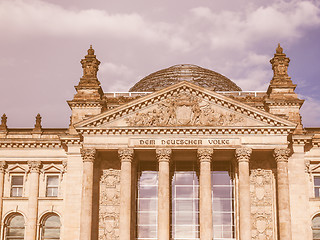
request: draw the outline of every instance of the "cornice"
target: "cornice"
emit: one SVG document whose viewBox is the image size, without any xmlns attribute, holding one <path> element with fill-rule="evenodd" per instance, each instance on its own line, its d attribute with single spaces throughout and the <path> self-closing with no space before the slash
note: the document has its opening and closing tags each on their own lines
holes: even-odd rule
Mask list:
<svg viewBox="0 0 320 240">
<path fill-rule="evenodd" d="M 18 139 L 3 139 L 5 140 L 0 140 L 0 148 L 61 148 L 62 146 L 61 142 L 60 141 L 46 140 L 36 140 Z"/>
<path fill-rule="evenodd" d="M 163 127 L 159 128 L 141 127 L 136 127 L 114 128 L 96 128 L 89 128 L 91 129 L 84 128 L 78 129 L 79 133 L 82 134 L 107 135 L 133 135 L 156 134 L 164 134 L 168 135 L 172 134 L 185 135 L 209 135 L 213 134 L 220 135 L 228 134 L 241 135 L 249 135 L 247 134 L 256 135 L 287 135 L 293 132 L 296 127 L 233 127 L 208 128 L 194 127 L 189 128 L 187 127 L 180 128 L 178 127 Z"/>
</svg>

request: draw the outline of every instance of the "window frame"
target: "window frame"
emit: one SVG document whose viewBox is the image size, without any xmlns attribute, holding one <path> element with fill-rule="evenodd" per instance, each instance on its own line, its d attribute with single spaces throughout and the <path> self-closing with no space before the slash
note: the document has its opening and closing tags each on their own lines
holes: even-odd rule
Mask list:
<svg viewBox="0 0 320 240">
<path fill-rule="evenodd" d="M 8 216 L 7 217 L 4 226 L 4 240 L 17 239 L 23 239 L 25 238 L 26 228 L 26 223 L 24 215 L 18 212 L 14 213 L 13 213 Z M 7 236 L 8 232 L 12 227 L 10 227 L 9 222 L 11 222 L 14 217 L 16 217 L 17 216 L 21 216 L 23 219 L 24 220 L 23 227 L 14 227 L 16 229 L 23 229 L 23 236 Z"/>
<path fill-rule="evenodd" d="M 316 199 L 320 198 L 320 185 L 316 186 L 315 183 L 315 178 L 319 178 L 320 180 L 320 174 L 313 174 L 312 178 L 313 184 L 313 194 L 314 198 L 318 198 Z M 317 195 L 316 193 L 316 189 L 318 192 L 318 196 L 315 195 Z"/>
<path fill-rule="evenodd" d="M 61 219 L 60 215 L 54 212 L 50 212 L 50 213 L 45 214 L 41 219 L 39 231 L 40 231 L 40 235 L 39 239 L 42 240 L 47 240 L 51 239 L 54 240 L 61 239 L 61 227 L 62 229 Z M 47 229 L 59 229 L 59 238 L 44 238 L 44 234 L 45 226 L 46 221 L 53 216 L 57 216 L 59 218 L 59 222 L 60 224 L 59 228 L 55 227 L 50 227 Z"/>
<path fill-rule="evenodd" d="M 51 174 L 46 174 L 45 177 L 45 197 L 50 198 L 58 198 L 60 193 L 60 175 L 55 173 Z M 48 178 L 51 177 L 57 177 L 58 181 L 57 185 L 55 186 L 48 186 Z M 56 196 L 48 195 L 48 188 L 56 188 L 57 190 L 57 194 Z"/>
<path fill-rule="evenodd" d="M 21 174 L 11 174 L 10 177 L 10 197 L 16 197 L 19 198 L 24 196 L 25 180 L 25 175 Z M 22 177 L 22 185 L 13 185 L 13 178 L 16 177 Z M 13 193 L 13 189 L 18 189 L 20 188 L 21 190 L 21 194 L 20 196 L 16 195 L 14 196 Z M 20 186 L 22 187 L 19 187 Z"/>
</svg>

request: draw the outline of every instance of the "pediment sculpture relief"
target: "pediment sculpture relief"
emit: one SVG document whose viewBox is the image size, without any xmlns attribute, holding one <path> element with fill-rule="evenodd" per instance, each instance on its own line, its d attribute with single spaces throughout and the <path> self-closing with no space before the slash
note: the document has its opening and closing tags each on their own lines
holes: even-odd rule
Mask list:
<svg viewBox="0 0 320 240">
<path fill-rule="evenodd" d="M 138 112 L 134 115 L 127 118 L 126 119 L 127 124 L 131 126 L 201 126 L 231 126 L 243 124 L 244 118 L 238 114 L 230 112 L 225 112 L 218 111 L 215 105 L 206 101 L 203 99 L 188 92 L 181 92 L 159 103 L 152 109 L 146 112 Z"/>
</svg>

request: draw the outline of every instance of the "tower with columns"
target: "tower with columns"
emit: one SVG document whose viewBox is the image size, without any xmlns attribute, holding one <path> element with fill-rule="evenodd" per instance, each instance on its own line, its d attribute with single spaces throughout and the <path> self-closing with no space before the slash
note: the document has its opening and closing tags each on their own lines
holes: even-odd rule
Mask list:
<svg viewBox="0 0 320 240">
<path fill-rule="evenodd" d="M 49 129 L 42 126 L 40 114 L 36 115 L 35 128 L 17 129 L 7 127 L 10 116 L 2 115 L 0 129 L 0 240 L 18 239 L 37 240 L 57 239 L 88 240 L 152 240 L 176 240 L 181 239 L 198 240 L 315 240 L 320 238 L 320 128 L 304 128 L 301 121 L 300 108 L 304 102 L 295 92 L 296 86 L 288 75 L 289 59 L 279 44 L 274 55 L 270 61 L 274 75 L 266 92 L 245 92 L 229 79 L 213 71 L 193 65 L 181 64 L 153 73 L 144 78 L 133 87 L 137 92 L 117 93 L 103 92 L 98 76 L 99 62 L 91 45 L 81 63 L 83 71 L 74 96 L 68 103 L 72 111 L 69 129 Z"/>
</svg>

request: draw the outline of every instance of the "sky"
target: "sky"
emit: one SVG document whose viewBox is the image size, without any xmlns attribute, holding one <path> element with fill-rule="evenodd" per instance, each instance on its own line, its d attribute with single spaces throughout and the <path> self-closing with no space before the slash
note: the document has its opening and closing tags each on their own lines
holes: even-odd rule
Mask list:
<svg viewBox="0 0 320 240">
<path fill-rule="evenodd" d="M 80 60 L 86 55 L 88 47 L 92 44 L 97 57 L 101 62 L 98 77 L 104 92 L 117 92 L 126 91 L 142 78 L 153 72 L 178 64 L 193 64 L 216 71 L 228 77 L 245 91 L 266 91 L 273 74 L 269 61 L 273 56 L 278 43 L 283 47 L 284 51 L 291 60 L 289 67 L 289 75 L 297 86 L 296 91 L 305 102 L 301 110 L 304 127 L 320 127 L 320 82 L 318 78 L 320 74 L 320 1 L 314 0 L 163 0 L 66 0 L 0 0 L 0 114 L 6 113 L 8 120 L 8 127 L 21 128 L 33 128 L 36 114 L 40 113 L 42 117 L 42 127 L 49 128 L 68 127 L 71 111 L 65 100 L 72 100 L 75 91 L 74 86 L 78 84 L 82 71 Z"/>
</svg>

